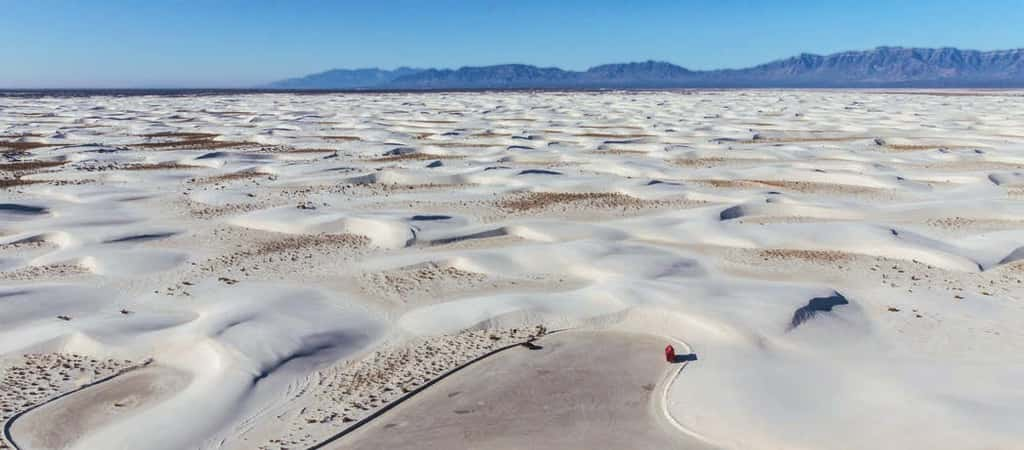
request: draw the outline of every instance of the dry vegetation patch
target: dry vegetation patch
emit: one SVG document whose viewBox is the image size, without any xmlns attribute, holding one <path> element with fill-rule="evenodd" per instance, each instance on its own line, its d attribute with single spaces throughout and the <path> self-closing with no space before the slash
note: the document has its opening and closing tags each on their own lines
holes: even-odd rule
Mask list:
<svg viewBox="0 0 1024 450">
<path fill-rule="evenodd" d="M 0 189 L 4 189 L 41 183 L 47 183 L 47 181 L 41 180 L 25 180 L 23 176 L 50 168 L 57 167 L 64 165 L 67 161 L 21 161 L 17 162 L 5 163 L 0 164 L 0 174 L 4 174 L 0 181 Z"/>
<path fill-rule="evenodd" d="M 434 124 L 453 124 L 458 123 L 458 121 L 450 120 L 410 120 L 409 123 L 413 123 Z"/>
<path fill-rule="evenodd" d="M 484 282 L 488 279 L 487 275 L 479 273 L 466 271 L 452 266 L 432 262 L 395 269 L 363 274 L 362 279 L 365 291 L 401 299 L 417 293 L 425 293 L 433 290 L 433 284 L 449 281 L 463 285 L 472 286 Z"/>
<path fill-rule="evenodd" d="M 462 141 L 433 141 L 429 142 L 424 142 L 423 145 L 426 145 L 444 148 L 457 148 L 459 147 L 476 148 L 500 147 L 505 145 L 504 144 L 498 143 L 472 142 Z"/>
<path fill-rule="evenodd" d="M 242 214 L 266 208 L 269 206 L 261 203 L 231 203 L 219 205 L 210 205 L 192 201 L 186 201 L 190 216 L 199 219 L 211 219 L 229 215 L 233 215 Z"/>
<path fill-rule="evenodd" d="M 16 151 L 26 151 L 40 148 L 56 146 L 54 144 L 44 143 L 40 142 L 14 141 L 0 140 L 0 150 L 5 152 Z"/>
<path fill-rule="evenodd" d="M 56 263 L 58 264 L 52 264 L 35 266 L 35 265 L 23 267 L 12 271 L 0 272 L 0 279 L 11 281 L 34 281 L 48 279 L 56 279 L 88 275 L 92 273 L 88 268 L 77 264 Z"/>
<path fill-rule="evenodd" d="M 359 136 L 343 135 L 324 135 L 319 138 L 331 141 L 348 142 L 360 141 L 362 140 Z"/>
<path fill-rule="evenodd" d="M 669 204 L 672 202 L 659 200 L 646 200 L 619 193 L 603 193 L 593 192 L 575 193 L 553 192 L 530 192 L 519 194 L 515 194 L 498 202 L 497 207 L 510 212 L 526 212 L 560 207 L 566 209 L 572 207 L 591 209 L 628 209 L 633 210 L 650 207 L 656 207 Z"/>
<path fill-rule="evenodd" d="M 159 163 L 155 163 L 133 164 L 120 167 L 120 170 L 133 171 L 169 170 L 188 170 L 204 168 L 204 167 L 181 164 L 176 162 L 163 162 Z"/>
<path fill-rule="evenodd" d="M 750 180 L 764 185 L 805 193 L 836 193 L 859 194 L 878 192 L 882 189 L 854 185 L 804 181 L 782 180 Z"/>
<path fill-rule="evenodd" d="M 213 184 L 241 180 L 247 180 L 264 177 L 269 177 L 273 174 L 270 174 L 256 170 L 243 170 L 241 171 L 190 179 L 189 182 L 197 184 Z"/>
<path fill-rule="evenodd" d="M 801 137 L 756 137 L 752 139 L 737 141 L 739 143 L 744 144 L 767 143 L 794 143 L 817 142 L 847 142 L 868 139 L 870 137 L 858 136 L 803 136 Z"/>
<path fill-rule="evenodd" d="M 488 131 L 483 132 L 471 134 L 468 136 L 473 137 L 493 138 L 502 137 L 510 137 L 514 135 L 511 133 L 500 132 Z"/>
<path fill-rule="evenodd" d="M 803 193 L 834 194 L 866 194 L 882 192 L 884 189 L 854 185 L 818 182 L 789 180 L 770 180 L 748 179 L 731 180 L 709 179 L 686 180 L 697 185 L 703 185 L 715 188 L 738 189 L 753 189 L 776 188 Z"/>
<path fill-rule="evenodd" d="M 791 260 L 796 259 L 809 262 L 822 263 L 832 263 L 845 262 L 852 259 L 852 255 L 846 252 L 827 250 L 811 250 L 789 249 L 776 248 L 774 249 L 763 249 L 758 251 L 759 255 L 764 261 L 779 260 Z"/>
<path fill-rule="evenodd" d="M 628 156 L 647 155 L 652 152 L 642 150 L 638 150 L 626 149 L 614 148 L 616 149 L 611 149 L 595 150 L 590 153 L 601 155 L 617 155 Z"/>
<path fill-rule="evenodd" d="M 62 165 L 66 164 L 66 161 L 19 161 L 21 162 L 4 163 L 0 163 L 0 172 L 16 172 L 33 171 L 62 166 Z"/>
<path fill-rule="evenodd" d="M 618 134 L 610 133 L 590 132 L 585 133 L 577 133 L 573 136 L 580 137 L 592 138 L 615 139 L 637 139 L 655 137 L 655 135 L 642 133 Z"/>
<path fill-rule="evenodd" d="M 387 162 L 410 161 L 434 160 L 439 159 L 457 159 L 462 158 L 461 156 L 445 155 L 437 155 L 419 152 L 413 152 L 411 153 L 385 156 L 368 159 L 367 161 L 380 163 Z"/>
<path fill-rule="evenodd" d="M 943 149 L 952 150 L 958 150 L 976 148 L 976 146 L 955 145 L 941 144 L 887 144 L 883 147 L 891 151 L 900 152 L 907 152 L 931 150 Z"/>
<path fill-rule="evenodd" d="M 4 179 L 0 179 L 0 189 L 6 189 L 21 186 L 25 186 L 40 183 L 45 183 L 45 181 L 37 180 L 27 180 L 23 179 L 19 176 L 20 177 L 16 177 Z"/>
<path fill-rule="evenodd" d="M 772 163 L 778 161 L 771 160 L 748 158 L 703 157 L 698 158 L 684 158 L 671 160 L 672 164 L 682 167 L 695 168 L 706 168 L 733 165 L 756 164 L 763 164 Z"/>
<path fill-rule="evenodd" d="M 925 224 L 932 227 L 950 230 L 956 230 L 971 229 L 975 230 L 982 229 L 1015 229 L 1024 228 L 1024 220 L 983 219 L 978 219 L 959 216 L 954 216 L 950 217 L 936 218 L 926 220 Z"/>
<path fill-rule="evenodd" d="M 215 139 L 221 135 L 212 133 L 192 132 L 162 132 L 157 133 L 142 135 L 142 137 L 153 139 L 162 139 L 155 142 L 149 141 L 132 145 L 133 147 L 151 149 L 212 149 L 253 147 L 260 145 L 254 142 L 240 141 L 220 141 Z"/>
<path fill-rule="evenodd" d="M 247 244 L 241 249 L 212 258 L 199 266 L 200 272 L 212 272 L 216 275 L 220 275 L 219 271 L 228 269 L 248 275 L 273 266 L 286 268 L 288 272 L 311 270 L 308 266 L 313 260 L 314 255 L 331 257 L 340 260 L 348 253 L 370 247 L 371 241 L 365 236 L 349 234 L 317 234 L 313 235 L 286 235 L 261 240 Z"/>
<path fill-rule="evenodd" d="M 734 189 L 762 189 L 766 186 L 755 181 L 745 180 L 710 179 L 693 179 L 685 181 L 688 183 L 715 188 Z"/>
</svg>

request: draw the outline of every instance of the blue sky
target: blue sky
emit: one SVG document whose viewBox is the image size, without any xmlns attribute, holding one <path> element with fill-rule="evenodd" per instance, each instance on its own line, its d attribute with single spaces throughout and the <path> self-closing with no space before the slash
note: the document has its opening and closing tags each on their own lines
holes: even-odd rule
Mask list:
<svg viewBox="0 0 1024 450">
<path fill-rule="evenodd" d="M 208 0 L 204 1 L 0 0 L 0 88 L 57 87 L 242 87 L 333 68 L 416 66 L 452 67 L 516 62 L 579 69 L 602 63 L 652 59 L 669 61 L 692 69 L 743 67 L 804 52 L 822 53 L 887 45 L 918 46 L 951 46 L 985 50 L 1024 47 L 1024 0 L 884 0 L 752 1 L 724 0 L 628 1 L 527 0 L 315 1 Z"/>
</svg>

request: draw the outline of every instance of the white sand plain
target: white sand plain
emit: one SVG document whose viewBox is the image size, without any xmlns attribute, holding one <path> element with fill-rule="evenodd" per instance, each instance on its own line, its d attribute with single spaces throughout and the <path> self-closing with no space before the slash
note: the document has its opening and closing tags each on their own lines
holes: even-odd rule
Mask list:
<svg viewBox="0 0 1024 450">
<path fill-rule="evenodd" d="M 689 92 L 497 93 L 72 97 L 0 97 L 0 406 L 14 444 L 70 448 L 302 448 L 314 445 L 460 363 L 535 334 L 537 327 L 641 332 L 658 342 L 686 342 L 700 358 L 667 381 L 661 419 L 678 422 L 680 446 L 699 438 L 720 448 L 1023 448 L 1024 392 L 1024 98 L 1019 91 L 910 92 L 757 90 Z M 68 395 L 49 400 L 144 361 L 146 366 Z M 574 390 L 607 389 L 580 376 Z M 72 433 L 47 430 L 58 420 Z"/>
</svg>

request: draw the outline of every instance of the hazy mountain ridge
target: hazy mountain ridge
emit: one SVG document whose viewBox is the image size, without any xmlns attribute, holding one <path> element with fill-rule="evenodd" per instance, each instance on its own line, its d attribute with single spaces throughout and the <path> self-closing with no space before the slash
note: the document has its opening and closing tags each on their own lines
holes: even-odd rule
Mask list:
<svg viewBox="0 0 1024 450">
<path fill-rule="evenodd" d="M 384 70 L 376 68 L 350 69 L 334 69 L 302 77 L 283 80 L 272 83 L 270 87 L 286 89 L 301 89 L 338 88 L 344 89 L 353 88 L 370 88 L 389 83 L 400 77 L 420 72 L 424 69 L 401 67 L 394 70 Z"/>
<path fill-rule="evenodd" d="M 989 51 L 963 50 L 952 48 L 923 48 L 879 47 L 871 50 L 842 52 L 826 55 L 804 54 L 747 68 L 694 71 L 666 62 L 652 61 L 599 65 L 584 71 L 570 71 L 552 67 L 539 67 L 523 64 L 511 64 L 453 69 L 419 69 L 401 68 L 391 71 L 377 69 L 335 70 L 274 83 L 269 87 L 292 89 L 372 89 L 581 88 L 710 87 L 1024 87 L 1024 49 Z"/>
</svg>

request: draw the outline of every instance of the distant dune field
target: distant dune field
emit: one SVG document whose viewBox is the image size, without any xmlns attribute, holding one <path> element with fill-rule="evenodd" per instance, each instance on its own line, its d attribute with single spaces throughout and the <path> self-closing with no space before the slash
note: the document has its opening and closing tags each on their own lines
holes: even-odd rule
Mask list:
<svg viewBox="0 0 1024 450">
<path fill-rule="evenodd" d="M 150 449 L 355 448 L 620 448 L 624 441 L 651 448 L 1000 448 L 1019 448 L 1024 440 L 1024 308 L 1024 110 L 1015 91 L 953 91 L 727 90 L 719 91 L 504 92 L 35 97 L 0 96 L 0 420 L 5 424 L 0 448 Z M 680 353 L 679 362 L 666 363 L 662 349 L 672 343 Z"/>
</svg>

